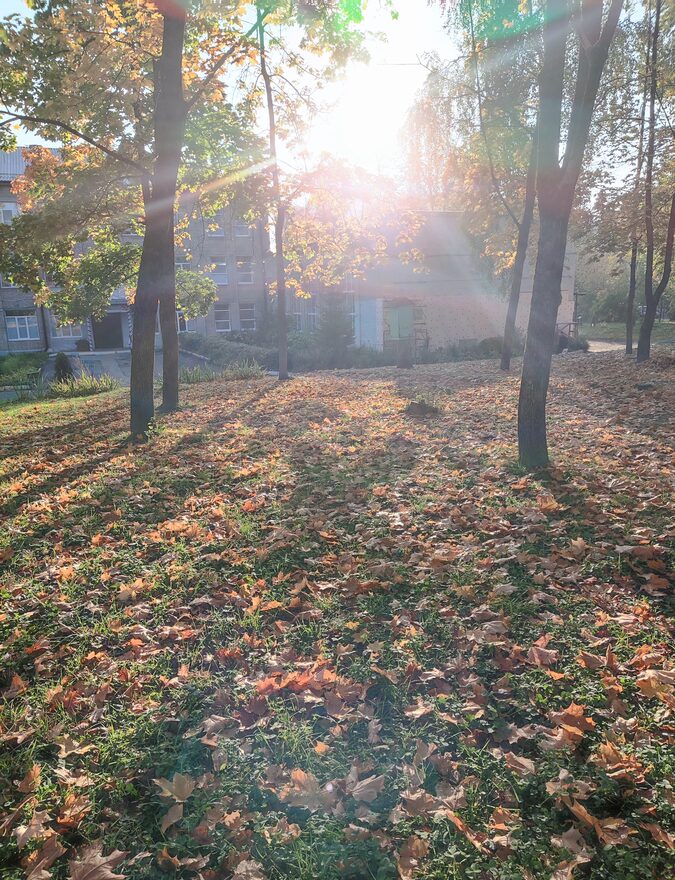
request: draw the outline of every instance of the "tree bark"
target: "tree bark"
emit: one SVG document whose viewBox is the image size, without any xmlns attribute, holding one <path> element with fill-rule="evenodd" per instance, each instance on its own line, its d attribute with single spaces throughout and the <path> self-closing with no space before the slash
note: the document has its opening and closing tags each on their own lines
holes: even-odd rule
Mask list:
<svg viewBox="0 0 675 880">
<path fill-rule="evenodd" d="M 270 72 L 267 67 L 264 34 L 264 16 L 259 7 L 257 13 L 261 74 L 264 82 L 268 114 L 269 134 L 269 144 L 272 178 L 272 194 L 275 211 L 274 227 L 275 235 L 275 259 L 277 310 L 277 331 L 279 354 L 279 380 L 289 379 L 288 368 L 288 340 L 286 306 L 286 287 L 284 245 L 284 231 L 286 215 L 285 207 L 282 201 L 276 142 L 276 120 Z"/>
<path fill-rule="evenodd" d="M 637 236 L 635 235 L 632 240 L 630 266 L 629 286 L 626 304 L 626 337 L 625 354 L 628 356 L 632 355 L 633 351 L 634 312 L 637 280 L 637 265 L 638 247 Z"/>
<path fill-rule="evenodd" d="M 160 324 L 162 335 L 163 359 L 162 410 L 167 413 L 178 408 L 178 338 L 176 320 L 176 298 L 174 228 L 175 219 L 174 214 L 177 179 L 185 133 L 186 106 L 183 93 L 182 62 L 185 33 L 185 16 L 180 14 L 178 4 L 171 14 L 165 14 L 162 50 L 157 66 L 159 89 L 156 102 L 155 121 L 157 160 L 155 177 L 162 193 L 159 197 L 166 201 L 166 242 L 162 288 L 160 292 Z"/>
<path fill-rule="evenodd" d="M 518 415 L 519 460 L 525 467 L 540 467 L 549 464 L 546 425 L 546 402 L 555 337 L 555 327 L 561 296 L 561 284 L 570 215 L 587 141 L 600 79 L 622 7 L 622 0 L 611 0 L 604 26 L 602 0 L 582 0 L 577 26 L 579 30 L 577 71 L 565 152 L 561 166 L 559 162 L 566 46 L 570 30 L 570 13 L 566 0 L 547 0 L 544 11 L 543 58 L 539 84 L 539 116 L 537 170 L 537 193 L 540 223 L 540 233 L 520 391 Z"/>
<path fill-rule="evenodd" d="M 649 67 L 649 114 L 647 146 L 645 160 L 645 227 L 646 239 L 644 288 L 645 306 L 645 313 L 640 329 L 636 361 L 641 362 L 650 359 L 651 335 L 657 311 L 659 297 L 654 296 L 654 262 L 655 244 L 653 214 L 653 172 L 655 148 L 656 106 L 658 75 L 658 45 L 660 33 L 661 0 L 655 0 L 654 24 L 651 36 Z"/>
<path fill-rule="evenodd" d="M 649 14 L 647 11 L 645 15 L 647 26 L 647 42 L 645 64 L 645 74 L 641 104 L 637 159 L 634 185 L 632 210 L 637 211 L 637 205 L 644 158 L 644 140 L 645 126 L 650 64 L 650 50 L 651 46 Z M 629 285 L 626 307 L 626 340 L 625 355 L 630 356 L 633 352 L 634 310 L 637 282 L 638 237 L 637 218 L 637 213 L 631 229 L 631 251 Z"/>
<path fill-rule="evenodd" d="M 675 193 L 672 194 L 664 253 L 664 261 L 661 278 L 646 304 L 646 309 L 640 329 L 636 361 L 643 362 L 649 359 L 651 351 L 651 336 L 656 317 L 659 304 L 669 282 L 672 270 L 675 233 Z"/>
<path fill-rule="evenodd" d="M 166 13 L 163 18 L 162 51 L 154 66 L 154 92 L 155 165 L 151 179 L 143 188 L 145 215 L 145 232 L 134 307 L 131 376 L 131 435 L 136 441 L 144 438 L 154 414 L 153 386 L 154 378 L 154 346 L 157 309 L 159 303 L 163 345 L 163 405 L 165 410 L 175 409 L 178 402 L 178 354 L 175 309 L 174 210 L 178 170 L 183 141 L 186 114 L 182 88 L 182 60 L 186 18 L 175 9 L 172 14 Z"/>
<path fill-rule="evenodd" d="M 537 132 L 535 128 L 530 159 L 528 168 L 523 212 L 518 229 L 517 246 L 512 273 L 510 294 L 505 323 L 500 368 L 503 371 L 509 372 L 514 342 L 516 321 L 522 283 L 523 273 L 526 260 L 529 240 L 534 211 L 536 195 L 537 141 Z"/>
</svg>

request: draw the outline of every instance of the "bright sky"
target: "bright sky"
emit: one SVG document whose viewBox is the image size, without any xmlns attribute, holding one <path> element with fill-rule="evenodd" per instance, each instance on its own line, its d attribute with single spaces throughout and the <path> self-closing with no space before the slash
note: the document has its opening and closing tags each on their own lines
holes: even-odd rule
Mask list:
<svg viewBox="0 0 675 880">
<path fill-rule="evenodd" d="M 394 6 L 400 16 L 396 19 L 376 0 L 369 0 L 363 25 L 366 32 L 384 35 L 384 40 L 369 38 L 366 44 L 371 57 L 368 63 L 351 63 L 340 77 L 321 92 L 320 104 L 326 108 L 311 123 L 304 142 L 310 163 L 325 152 L 364 167 L 369 171 L 394 174 L 401 161 L 401 129 L 407 112 L 428 71 L 418 62 L 424 53 L 436 50 L 443 58 L 449 58 L 456 52 L 450 36 L 443 30 L 440 4 L 426 0 L 394 0 Z M 26 11 L 25 0 L 0 0 L 0 15 Z M 19 137 L 20 144 L 36 142 L 36 135 L 26 134 Z"/>
<path fill-rule="evenodd" d="M 351 63 L 342 76 L 323 91 L 323 102 L 330 106 L 314 120 L 306 138 L 309 155 L 327 152 L 361 166 L 372 172 L 393 173 L 399 163 L 401 150 L 400 131 L 415 94 L 423 84 L 427 71 L 419 62 L 424 53 L 436 50 L 442 57 L 450 58 L 456 51 L 448 34 L 442 29 L 443 20 L 438 2 L 429 5 L 427 0 L 394 0 L 400 18 L 392 20 L 390 12 L 382 8 L 377 0 L 370 0 L 363 25 L 367 31 L 382 33 L 386 40 L 368 39 L 369 64 Z"/>
</svg>

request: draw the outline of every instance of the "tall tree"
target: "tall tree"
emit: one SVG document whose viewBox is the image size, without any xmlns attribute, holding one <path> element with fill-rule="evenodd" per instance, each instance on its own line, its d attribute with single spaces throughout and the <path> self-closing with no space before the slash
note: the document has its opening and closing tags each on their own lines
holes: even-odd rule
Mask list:
<svg viewBox="0 0 675 880">
<path fill-rule="evenodd" d="M 675 191 L 671 197 L 669 215 L 663 259 L 663 266 L 660 280 L 654 285 L 655 242 L 654 215 L 654 164 L 656 148 L 656 108 L 659 79 L 659 45 L 661 29 L 662 0 L 655 0 L 653 25 L 651 32 L 649 63 L 648 134 L 645 159 L 645 221 L 646 243 L 644 292 L 645 302 L 645 311 L 640 328 L 637 351 L 637 361 L 642 362 L 650 358 L 651 336 L 659 304 L 668 284 L 672 268 L 673 250 L 673 238 L 675 230 Z"/>
<path fill-rule="evenodd" d="M 143 250 L 133 306 L 134 320 L 131 391 L 131 434 L 143 438 L 154 413 L 153 390 L 154 336 L 158 304 L 164 345 L 163 406 L 170 411 L 178 402 L 177 338 L 175 320 L 174 213 L 178 181 L 187 164 L 183 151 L 188 125 L 191 144 L 210 154 L 211 162 L 204 162 L 204 153 L 188 157 L 217 179 L 226 170 L 214 160 L 214 153 L 233 159 L 236 166 L 253 163 L 244 150 L 221 146 L 227 136 L 243 146 L 245 139 L 233 123 L 238 114 L 225 100 L 227 62 L 244 61 L 254 27 L 242 35 L 243 7 L 232 7 L 224 19 L 211 2 L 159 0 L 125 2 L 121 0 L 73 0 L 64 4 L 43 4 L 32 18 L 7 17 L 3 22 L 0 79 L 0 130 L 17 123 L 60 145 L 69 160 L 53 175 L 37 183 L 37 189 L 69 205 L 51 231 L 53 238 L 84 240 L 102 226 L 100 215 L 111 200 L 112 186 L 124 188 L 141 220 Z M 123 232 L 130 219 L 127 212 L 116 218 L 111 215 L 105 231 Z"/>
<path fill-rule="evenodd" d="M 555 338 L 557 312 L 561 299 L 561 282 L 567 245 L 569 221 L 589 134 L 595 101 L 604 67 L 621 12 L 623 0 L 611 0 L 604 16 L 603 0 L 582 0 L 573 11 L 566 0 L 547 0 L 544 4 L 543 57 L 539 83 L 539 120 L 537 174 L 537 197 L 539 216 L 539 239 L 518 406 L 518 437 L 520 462 L 527 467 L 546 466 L 549 462 L 546 426 L 546 403 Z M 577 61 L 572 86 L 572 96 L 564 155 L 560 160 L 566 61 L 570 38 L 575 31 Z"/>
</svg>

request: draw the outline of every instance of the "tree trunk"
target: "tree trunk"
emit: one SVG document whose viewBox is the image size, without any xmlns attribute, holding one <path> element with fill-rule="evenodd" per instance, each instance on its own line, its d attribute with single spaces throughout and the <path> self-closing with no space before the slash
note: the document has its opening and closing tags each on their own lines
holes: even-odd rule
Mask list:
<svg viewBox="0 0 675 880">
<path fill-rule="evenodd" d="M 519 456 L 522 464 L 527 467 L 542 467 L 549 464 L 546 428 L 546 402 L 555 337 L 556 318 L 561 298 L 561 284 L 567 240 L 568 219 L 550 211 L 543 211 L 540 206 L 540 232 L 533 288 L 520 390 L 518 417 Z"/>
<path fill-rule="evenodd" d="M 182 58 L 186 19 L 177 8 L 163 15 L 162 53 L 154 65 L 154 103 L 155 163 L 152 178 L 143 188 L 145 215 L 145 232 L 134 307 L 131 376 L 131 435 L 136 441 L 144 438 L 154 414 L 153 388 L 154 374 L 154 346 L 157 309 L 159 302 L 163 345 L 163 392 L 165 409 L 174 409 L 178 401 L 178 366 L 175 309 L 174 210 L 178 170 L 183 142 L 186 110 L 182 90 Z"/>
<path fill-rule="evenodd" d="M 640 330 L 636 361 L 639 363 L 648 360 L 650 356 L 651 340 L 651 335 L 656 317 L 659 304 L 669 282 L 672 270 L 673 255 L 675 240 L 675 193 L 672 194 L 664 253 L 664 260 L 661 278 L 656 288 L 650 295 L 646 305 L 646 310 Z"/>
<path fill-rule="evenodd" d="M 636 212 L 631 231 L 631 252 L 629 286 L 626 307 L 626 343 L 625 354 L 628 356 L 633 354 L 634 309 L 637 283 L 638 235 L 637 222 L 637 208 L 644 155 L 644 139 L 650 64 L 650 50 L 651 46 L 649 12 L 645 11 L 645 17 L 647 28 L 647 34 L 645 60 L 645 74 L 640 114 L 640 120 L 636 169 L 633 191 L 633 202 L 632 209 Z"/>
<path fill-rule="evenodd" d="M 285 216 L 285 208 L 280 204 L 275 225 L 275 257 L 277 284 L 277 314 L 279 358 L 279 380 L 288 380 L 288 347 L 286 303 L 285 266 L 284 260 L 283 239 Z"/>
<path fill-rule="evenodd" d="M 625 353 L 627 356 L 632 355 L 633 351 L 634 308 L 636 292 L 637 276 L 637 266 L 638 244 L 634 238 L 631 249 L 630 273 L 628 294 L 626 304 L 626 340 Z"/>
<path fill-rule="evenodd" d="M 145 231 L 133 310 L 133 327 L 130 392 L 131 404 L 131 435 L 133 440 L 139 441 L 144 439 L 154 414 L 153 385 L 155 328 L 159 295 L 162 285 L 162 262 L 164 249 L 164 226 L 153 205 L 149 192 L 145 208 Z"/>
<path fill-rule="evenodd" d="M 651 337 L 657 313 L 657 304 L 653 298 L 646 305 L 645 312 L 640 327 L 638 339 L 636 362 L 639 363 L 647 361 L 650 357 L 651 351 Z"/>
<path fill-rule="evenodd" d="M 181 14 L 179 5 L 174 3 L 175 9 L 164 15 L 162 53 L 156 64 L 157 91 L 155 109 L 155 141 L 157 156 L 155 175 L 155 184 L 166 204 L 167 215 L 165 219 L 165 251 L 163 263 L 163 282 L 160 294 L 160 325 L 162 333 L 163 361 L 162 410 L 169 413 L 178 407 L 178 338 L 176 322 L 176 301 L 174 235 L 174 211 L 178 171 L 184 139 L 186 108 L 183 92 L 182 66 L 185 31 L 185 13 Z"/>
<path fill-rule="evenodd" d="M 511 287 L 505 324 L 500 369 L 504 371 L 509 371 L 514 341 L 516 320 L 531 227 L 533 218 L 536 194 L 537 142 L 537 133 L 535 128 L 531 154 L 528 169 L 523 212 L 518 229 L 517 246 L 511 281 Z"/>
<path fill-rule="evenodd" d="M 656 106 L 658 75 L 658 45 L 660 30 L 661 0 L 655 0 L 654 24 L 651 36 L 651 48 L 649 64 L 649 117 L 647 146 L 645 160 L 645 224 L 646 240 L 644 289 L 645 305 L 645 314 L 641 325 L 638 343 L 637 362 L 642 362 L 650 358 L 651 337 L 658 304 L 653 288 L 654 256 L 655 247 L 653 213 L 653 172 L 655 148 Z"/>
<path fill-rule="evenodd" d="M 275 236 L 275 255 L 277 314 L 277 330 L 279 353 L 279 380 L 289 379 L 288 368 L 288 337 L 287 330 L 285 265 L 283 241 L 286 211 L 282 202 L 276 140 L 276 120 L 271 77 L 266 62 L 264 20 L 263 12 L 258 7 L 257 13 L 261 73 L 265 87 L 269 128 L 269 143 L 272 178 L 272 195 L 276 214 L 274 222 Z"/>
<path fill-rule="evenodd" d="M 581 0 L 581 14 L 576 22 L 579 31 L 577 68 L 565 152 L 561 166 L 559 156 L 560 148 L 566 44 L 570 33 L 570 10 L 565 0 L 547 0 L 544 11 L 543 58 L 539 84 L 539 113 L 537 171 L 537 190 L 540 224 L 540 232 L 520 390 L 518 418 L 519 461 L 526 467 L 543 467 L 549 463 L 546 427 L 546 403 L 565 255 L 569 219 L 589 133 L 596 96 L 612 38 L 615 32 L 622 6 L 622 0 L 611 0 L 604 26 L 602 0 Z"/>
</svg>

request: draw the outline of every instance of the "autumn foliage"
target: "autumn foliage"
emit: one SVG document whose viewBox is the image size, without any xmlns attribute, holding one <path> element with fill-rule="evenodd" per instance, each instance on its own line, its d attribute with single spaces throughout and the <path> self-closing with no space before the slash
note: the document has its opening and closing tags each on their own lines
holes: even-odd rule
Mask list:
<svg viewBox="0 0 675 880">
<path fill-rule="evenodd" d="M 659 356 L 639 372 L 612 353 L 558 360 L 550 391 L 557 467 L 535 478 L 515 466 L 515 380 L 482 363 L 311 376 L 280 386 L 271 379 L 210 383 L 185 389 L 186 409 L 164 420 L 142 449 L 126 446 L 125 398 L 122 391 L 90 400 L 27 404 L 0 411 L 2 503 L 0 854 L 3 878 L 114 880 L 118 878 L 441 878 L 666 878 L 674 865 L 672 564 L 673 361 Z M 434 398 L 424 417 L 410 414 L 410 400 Z"/>
</svg>

